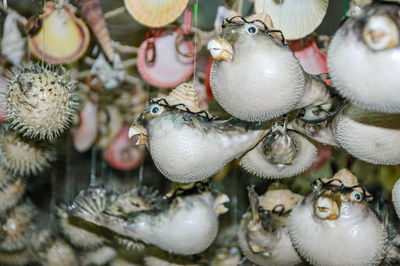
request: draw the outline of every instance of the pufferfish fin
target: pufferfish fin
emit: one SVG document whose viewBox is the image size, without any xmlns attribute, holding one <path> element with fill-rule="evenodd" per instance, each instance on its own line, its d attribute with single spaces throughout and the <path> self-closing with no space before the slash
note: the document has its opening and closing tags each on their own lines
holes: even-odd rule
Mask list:
<svg viewBox="0 0 400 266">
<path fill-rule="evenodd" d="M 67 208 L 68 212 L 72 215 L 83 219 L 87 221 L 95 223 L 95 218 L 103 212 L 106 208 L 106 190 L 100 187 L 93 187 L 80 191 L 71 204 Z"/>
</svg>

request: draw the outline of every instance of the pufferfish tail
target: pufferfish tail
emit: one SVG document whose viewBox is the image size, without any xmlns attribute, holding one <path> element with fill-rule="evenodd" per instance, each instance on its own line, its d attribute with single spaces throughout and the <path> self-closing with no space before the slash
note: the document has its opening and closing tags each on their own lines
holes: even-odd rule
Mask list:
<svg viewBox="0 0 400 266">
<path fill-rule="evenodd" d="M 73 201 L 68 207 L 68 212 L 72 215 L 80 218 L 86 221 L 91 222 L 97 224 L 96 219 L 106 208 L 106 190 L 102 188 L 98 187 L 94 187 L 86 189 L 80 191 Z"/>
</svg>

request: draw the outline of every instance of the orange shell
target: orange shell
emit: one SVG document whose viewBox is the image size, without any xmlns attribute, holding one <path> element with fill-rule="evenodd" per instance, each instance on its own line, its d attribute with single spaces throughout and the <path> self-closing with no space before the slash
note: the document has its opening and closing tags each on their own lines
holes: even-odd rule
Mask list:
<svg viewBox="0 0 400 266">
<path fill-rule="evenodd" d="M 184 10 L 188 4 L 188 0 L 124 0 L 125 5 L 127 10 L 133 17 L 136 20 L 140 23 L 150 27 L 161 27 L 170 23 L 177 19 Z"/>
<path fill-rule="evenodd" d="M 57 10 L 55 3 L 50 2 L 45 5 L 44 12 L 40 17 L 42 21 L 42 26 L 38 32 L 28 38 L 29 46 L 31 51 L 37 58 L 42 59 L 52 64 L 66 64 L 78 60 L 86 51 L 88 47 L 90 39 L 90 33 L 85 23 L 80 19 L 76 18 L 74 14 L 75 8 L 69 4 L 64 5 L 61 9 Z"/>
</svg>

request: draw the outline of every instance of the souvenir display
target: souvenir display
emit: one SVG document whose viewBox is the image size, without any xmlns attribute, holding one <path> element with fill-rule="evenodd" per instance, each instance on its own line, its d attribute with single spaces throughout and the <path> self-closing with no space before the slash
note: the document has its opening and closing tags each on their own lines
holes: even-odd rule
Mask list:
<svg viewBox="0 0 400 266">
<path fill-rule="evenodd" d="M 399 73 L 400 0 L 221 0 L 21 0 L 15 1 L 1 0 L 0 5 L 1 20 L 0 53 L 0 265 L 23 266 L 144 266 L 318 265 L 400 265 L 400 91 L 397 87 Z"/>
</svg>

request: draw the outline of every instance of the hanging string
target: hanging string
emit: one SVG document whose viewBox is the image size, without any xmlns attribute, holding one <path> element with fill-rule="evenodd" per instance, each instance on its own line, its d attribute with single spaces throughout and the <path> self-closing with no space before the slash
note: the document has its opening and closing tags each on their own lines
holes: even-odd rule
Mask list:
<svg viewBox="0 0 400 266">
<path fill-rule="evenodd" d="M 41 65 L 43 69 L 44 67 L 44 61 L 45 45 L 44 37 L 45 35 L 45 23 L 42 24 L 43 29 L 42 36 L 42 40 L 43 48 L 42 52 Z M 45 9 L 47 2 L 47 0 L 44 0 L 43 10 Z"/>
<path fill-rule="evenodd" d="M 195 30 L 194 46 L 195 44 L 194 53 L 194 65 L 193 80 L 193 84 L 196 79 L 196 66 L 197 48 L 198 30 L 198 0 L 196 0 L 196 2 L 194 6 L 194 19 L 196 31 Z"/>
</svg>

